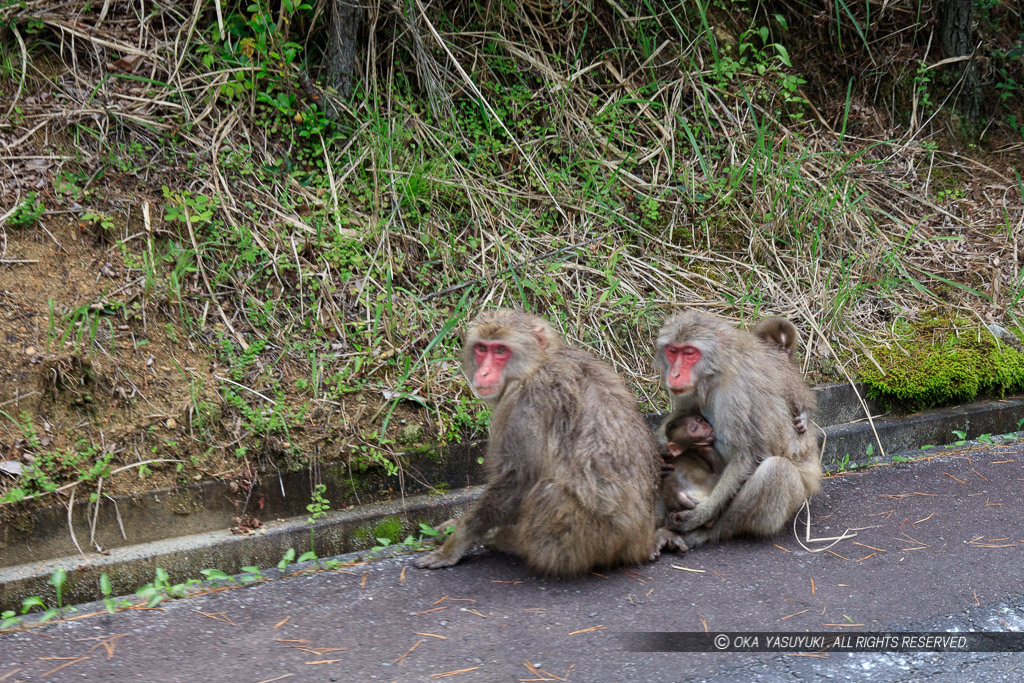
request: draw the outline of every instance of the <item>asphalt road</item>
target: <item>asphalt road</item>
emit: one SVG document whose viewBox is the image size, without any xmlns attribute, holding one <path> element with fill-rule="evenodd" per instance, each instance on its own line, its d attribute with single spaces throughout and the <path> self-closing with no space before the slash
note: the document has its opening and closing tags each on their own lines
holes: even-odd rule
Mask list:
<svg viewBox="0 0 1024 683">
<path fill-rule="evenodd" d="M 158 609 L 102 614 L 0 636 L 0 681 L 85 680 L 144 681 L 550 681 L 817 680 L 1021 680 L 1024 676 L 1024 653 L 644 653 L 627 651 L 621 634 L 636 631 L 741 631 L 862 633 L 889 630 L 1024 631 L 1024 443 L 1003 446 L 961 449 L 913 464 L 884 466 L 828 479 L 812 503 L 810 539 L 837 537 L 849 529 L 856 534 L 819 553 L 803 550 L 791 529 L 775 539 L 731 542 L 681 555 L 666 555 L 653 564 L 565 581 L 538 579 L 513 558 L 481 549 L 455 567 L 437 571 L 416 570 L 408 556 L 296 577 L 165 603 Z M 803 524 L 798 530 L 807 547 L 823 549 L 829 542 L 807 540 Z"/>
</svg>

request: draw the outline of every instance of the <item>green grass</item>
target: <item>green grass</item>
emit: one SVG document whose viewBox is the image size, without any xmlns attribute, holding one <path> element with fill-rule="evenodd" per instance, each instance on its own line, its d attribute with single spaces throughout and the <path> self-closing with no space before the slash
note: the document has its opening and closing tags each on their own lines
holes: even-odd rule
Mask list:
<svg viewBox="0 0 1024 683">
<path fill-rule="evenodd" d="M 612 362 L 648 410 L 665 406 L 651 364 L 652 335 L 667 312 L 698 305 L 745 323 L 772 313 L 791 317 L 808 340 L 803 366 L 816 381 L 871 374 L 880 394 L 924 404 L 1017 386 L 1016 364 L 978 349 L 973 360 L 932 367 L 936 380 L 901 375 L 900 329 L 928 313 L 945 314 L 965 336 L 977 332 L 974 311 L 1018 325 L 1024 281 L 1011 267 L 1020 235 L 1021 176 L 1001 157 L 975 163 L 961 142 L 944 138 L 943 97 L 921 61 L 935 61 L 915 35 L 927 19 L 844 3 L 819 27 L 801 5 L 762 12 L 743 2 L 648 3 L 603 14 L 574 0 L 536 10 L 533 3 L 439 4 L 424 18 L 384 12 L 351 98 L 329 117 L 322 106 L 324 13 L 307 6 L 222 3 L 223 31 L 210 4 L 154 11 L 143 20 L 161 30 L 111 33 L 112 38 L 156 58 L 142 70 L 95 60 L 88 41 L 66 45 L 59 24 L 13 4 L 0 10 L 0 19 L 33 37 L 24 66 L 15 58 L 0 63 L 0 88 L 54 93 L 47 110 L 90 111 L 104 101 L 104 122 L 76 115 L 45 124 L 66 158 L 54 179 L 53 198 L 22 197 L 5 225 L 28 231 L 52 208 L 73 207 L 97 242 L 92 257 L 116 258 L 141 291 L 110 288 L 102 301 L 53 303 L 49 333 L 54 346 L 102 356 L 129 333 L 160 324 L 179 347 L 208 353 L 210 374 L 165 361 L 184 377 L 190 429 L 177 449 L 201 455 L 212 448 L 286 469 L 314 466 L 324 457 L 395 474 L 408 465 L 402 420 L 419 420 L 428 446 L 483 437 L 487 411 L 471 399 L 458 367 L 458 329 L 483 306 L 519 306 L 547 315 L 567 338 Z M 1017 134 L 1005 115 L 1020 109 L 1019 18 L 992 7 L 982 45 L 999 69 L 999 89 L 992 83 L 994 148 Z M 102 411 L 82 418 L 98 436 Z M 5 54 L 21 54 L 16 40 L 4 34 Z M 37 154 L 31 135 L 14 153 Z M 21 114 L 39 114 L 22 95 Z M 15 124 L 20 138 L 36 118 Z"/>
</svg>

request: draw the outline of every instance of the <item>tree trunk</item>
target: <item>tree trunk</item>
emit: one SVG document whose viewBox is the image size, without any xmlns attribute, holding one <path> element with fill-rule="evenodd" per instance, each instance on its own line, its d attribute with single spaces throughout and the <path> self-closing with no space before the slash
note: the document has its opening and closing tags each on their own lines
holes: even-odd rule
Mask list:
<svg viewBox="0 0 1024 683">
<path fill-rule="evenodd" d="M 972 56 L 974 48 L 973 37 L 973 0 L 939 0 L 937 6 L 940 22 L 940 46 L 942 59 Z M 962 118 L 962 124 L 966 130 L 977 130 L 980 118 L 981 90 L 973 60 L 967 59 L 950 65 L 945 69 L 950 86 L 956 88 L 954 104 L 954 109 Z"/>
<path fill-rule="evenodd" d="M 361 9 L 355 0 L 331 0 L 331 14 L 330 31 L 326 59 L 326 70 L 329 82 L 342 99 L 348 99 L 351 94 L 355 74 L 359 32 L 362 15 Z M 328 100 L 325 104 L 329 113 L 332 109 Z"/>
</svg>

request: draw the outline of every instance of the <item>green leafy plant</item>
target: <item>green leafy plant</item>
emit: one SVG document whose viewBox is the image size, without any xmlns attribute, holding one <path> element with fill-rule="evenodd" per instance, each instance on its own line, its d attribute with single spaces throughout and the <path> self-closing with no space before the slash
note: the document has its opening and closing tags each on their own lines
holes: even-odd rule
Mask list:
<svg viewBox="0 0 1024 683">
<path fill-rule="evenodd" d="M 7 224 L 14 228 L 26 228 L 31 227 L 37 224 L 45 211 L 45 207 L 39 198 L 37 192 L 30 192 L 26 196 L 17 206 L 13 214 L 8 217 Z"/>
<path fill-rule="evenodd" d="M 102 600 L 108 613 L 112 613 L 118 610 L 131 606 L 131 601 L 127 599 L 118 599 L 113 596 L 113 589 L 111 580 L 106 573 L 102 573 L 99 580 L 100 591 L 102 596 Z"/>
<path fill-rule="evenodd" d="M 147 600 L 147 606 L 152 607 L 167 599 L 178 599 L 186 596 L 189 589 L 202 583 L 197 579 L 189 579 L 181 583 L 172 584 L 168 572 L 158 567 L 155 571 L 154 580 L 138 589 L 135 594 Z"/>
<path fill-rule="evenodd" d="M 243 584 L 248 584 L 262 582 L 266 580 L 261 570 L 258 566 L 243 566 L 241 568 L 242 574 L 238 580 Z"/>
<path fill-rule="evenodd" d="M 21 618 L 17 616 L 16 612 L 12 610 L 4 610 L 0 615 L 0 630 L 3 630 L 17 626 L 22 622 Z"/>
<path fill-rule="evenodd" d="M 314 552 L 315 548 L 315 529 L 314 525 L 316 521 L 330 510 L 330 501 L 323 496 L 326 491 L 326 485 L 322 483 L 318 483 L 314 487 L 311 493 L 311 502 L 307 504 L 306 508 L 310 515 L 306 522 L 310 525 L 310 553 Z M 311 559 L 315 559 L 315 554 Z M 305 560 L 300 558 L 300 562 Z"/>
<path fill-rule="evenodd" d="M 852 460 L 850 454 L 846 453 L 841 460 L 836 463 L 836 473 L 843 473 L 855 470 L 859 468 L 858 463 Z"/>
<path fill-rule="evenodd" d="M 281 573 L 286 572 L 289 566 L 295 561 L 296 553 L 294 548 L 289 548 L 282 557 L 280 561 L 278 562 L 277 567 Z"/>
</svg>

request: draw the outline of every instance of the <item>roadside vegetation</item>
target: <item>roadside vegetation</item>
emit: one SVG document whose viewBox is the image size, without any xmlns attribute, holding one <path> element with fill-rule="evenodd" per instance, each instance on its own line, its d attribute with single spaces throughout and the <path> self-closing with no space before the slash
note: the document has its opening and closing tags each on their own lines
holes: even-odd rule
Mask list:
<svg viewBox="0 0 1024 683">
<path fill-rule="evenodd" d="M 363 476 L 421 479 L 413 457 L 442 458 L 444 444 L 482 439 L 488 415 L 472 398 L 459 371 L 457 328 L 483 306 L 520 306 L 548 316 L 567 337 L 612 362 L 649 411 L 664 407 L 650 359 L 653 335 L 667 312 L 698 305 L 743 324 L 773 313 L 791 318 L 806 338 L 801 360 L 812 381 L 869 380 L 877 393 L 924 406 L 1024 388 L 1024 357 L 986 328 L 994 322 L 1021 337 L 1024 116 L 1024 20 L 1017 5 L 975 1 L 974 60 L 946 60 L 939 51 L 937 8 L 927 3 L 703 2 L 517 2 L 371 3 L 362 18 L 351 96 L 325 86 L 329 2 L 67 3 L 0 1 L 0 497 L 6 505 L 82 481 L 84 497 L 222 477 L 245 486 L 274 471 L 308 469 L 315 484 L 322 461 L 346 462 L 355 489 Z M 979 113 L 961 107 L 968 82 L 980 93 Z"/>
</svg>

